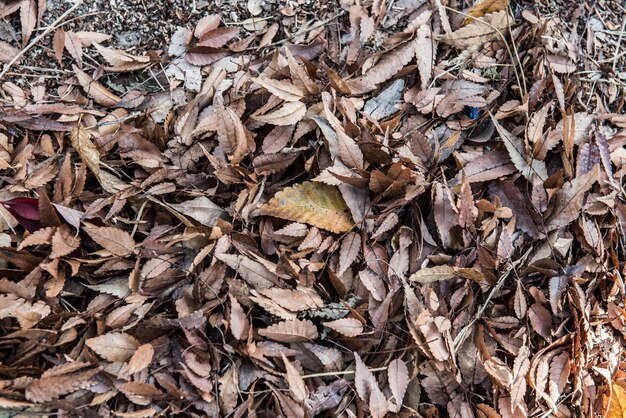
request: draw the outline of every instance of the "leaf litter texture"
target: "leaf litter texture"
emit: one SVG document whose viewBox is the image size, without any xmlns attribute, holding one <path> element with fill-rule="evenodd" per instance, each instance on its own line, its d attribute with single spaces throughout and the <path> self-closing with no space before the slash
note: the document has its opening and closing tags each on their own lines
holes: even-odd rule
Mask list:
<svg viewBox="0 0 626 418">
<path fill-rule="evenodd" d="M 624 293 L 621 279 L 626 211 L 622 189 L 626 121 L 621 114 L 621 54 L 612 30 L 623 25 L 610 14 L 597 21 L 584 7 L 576 16 L 498 0 L 472 3 L 407 2 L 391 7 L 377 1 L 322 8 L 314 18 L 304 5 L 279 6 L 257 1 L 201 5 L 188 23 L 173 31 L 167 51 L 122 50 L 111 33 L 52 26 L 48 37 L 59 71 L 44 79 L 3 78 L 0 120 L 0 225 L 1 407 L 36 413 L 95 416 L 243 416 L 253 409 L 262 416 L 481 416 L 491 417 L 623 415 Z M 0 40 L 0 61 L 7 63 L 52 20 L 44 1 L 9 2 L 0 12 L 16 29 Z M 574 71 L 577 63 L 615 82 L 593 81 Z M 28 65 L 10 72 L 36 71 Z M 572 17 L 586 25 L 567 25 Z"/>
</svg>

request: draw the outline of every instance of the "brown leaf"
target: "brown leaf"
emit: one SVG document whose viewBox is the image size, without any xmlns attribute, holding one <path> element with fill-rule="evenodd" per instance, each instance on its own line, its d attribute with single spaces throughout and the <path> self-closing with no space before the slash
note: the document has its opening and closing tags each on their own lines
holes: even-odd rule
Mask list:
<svg viewBox="0 0 626 418">
<path fill-rule="evenodd" d="M 52 227 L 48 227 L 46 228 L 42 228 L 34 232 L 21 241 L 18 247 L 18 251 L 29 246 L 40 245 L 51 244 L 52 237 L 56 229 Z"/>
<path fill-rule="evenodd" d="M 130 335 L 125 333 L 115 332 L 111 332 L 106 334 L 86 340 L 86 345 L 102 358 L 111 362 L 121 361 L 125 361 L 132 357 L 135 352 L 140 345 L 139 341 Z"/>
<path fill-rule="evenodd" d="M 230 254 L 218 254 L 213 255 L 219 260 L 225 263 L 231 268 L 239 273 L 241 277 L 257 289 L 268 288 L 275 286 L 280 286 L 280 281 L 276 278 L 274 273 L 270 272 L 264 265 L 245 256 Z"/>
<path fill-rule="evenodd" d="M 97 227 L 87 223 L 84 228 L 93 240 L 112 254 L 117 256 L 124 257 L 133 253 L 135 249 L 135 242 L 128 232 L 114 227 Z"/>
<path fill-rule="evenodd" d="M 260 335 L 275 341 L 290 343 L 313 341 L 318 338 L 318 333 L 314 324 L 309 320 L 302 321 L 297 319 L 293 319 L 295 320 L 283 321 L 275 324 L 269 327 L 257 330 Z"/>
<path fill-rule="evenodd" d="M 217 29 L 221 21 L 221 13 L 216 14 L 211 14 L 206 16 L 199 20 L 194 31 L 194 35 L 199 39 L 205 38 L 206 34 L 213 30 Z"/>
<path fill-rule="evenodd" d="M 498 31 L 502 32 L 506 29 L 510 18 L 509 18 L 507 9 L 492 13 L 487 14 L 478 19 L 473 20 L 470 24 L 443 36 L 443 41 L 452 45 L 458 49 L 468 49 L 474 46 L 480 45 L 488 41 L 499 37 L 500 36 Z"/>
<path fill-rule="evenodd" d="M 73 148 L 78 152 L 82 159 L 99 181 L 100 179 L 100 156 L 99 152 L 89 137 L 89 134 L 81 124 L 78 124 L 74 130 L 70 134 L 71 143 Z"/>
<path fill-rule="evenodd" d="M 358 256 L 361 250 L 361 237 L 358 233 L 354 232 L 350 232 L 343 238 L 340 250 L 339 263 L 339 267 L 337 273 L 340 276 L 352 265 Z"/>
<path fill-rule="evenodd" d="M 546 165 L 543 161 L 540 161 L 526 155 L 525 146 L 523 140 L 514 136 L 500 125 L 493 115 L 491 115 L 492 120 L 506 148 L 513 163 L 520 173 L 532 183 L 536 177 L 544 182 L 548 177 Z"/>
<path fill-rule="evenodd" d="M 68 226 L 64 224 L 56 230 L 52 238 L 52 252 L 50 255 L 51 258 L 58 258 L 69 254 L 80 246 L 80 237 L 77 232 L 72 231 Z"/>
<path fill-rule="evenodd" d="M 438 266 L 427 268 L 422 268 L 408 278 L 411 281 L 415 281 L 421 283 L 428 283 L 443 280 L 447 280 L 455 277 L 459 277 L 480 282 L 484 279 L 483 275 L 477 270 L 473 268 L 461 268 L 444 265 L 442 266 Z"/>
<path fill-rule="evenodd" d="M 292 125 L 300 121 L 304 117 L 306 110 L 306 105 L 298 100 L 293 102 L 287 102 L 278 108 L 269 113 L 253 116 L 253 118 L 259 121 L 273 125 L 285 126 L 286 125 Z"/>
<path fill-rule="evenodd" d="M 74 392 L 80 389 L 85 389 L 92 386 L 97 382 L 89 380 L 97 374 L 99 370 L 96 367 L 91 369 L 65 374 L 43 377 L 34 381 L 27 386 L 25 392 L 26 398 L 32 402 L 43 403 L 58 399 L 62 395 Z M 81 363 L 82 367 L 84 368 L 85 363 Z"/>
<path fill-rule="evenodd" d="M 173 208 L 184 215 L 189 216 L 203 225 L 211 227 L 215 226 L 218 219 L 226 217 L 226 212 L 220 207 L 205 196 L 200 196 L 194 199 L 177 204 L 168 204 Z"/>
<path fill-rule="evenodd" d="M 77 77 L 80 84 L 85 92 L 99 104 L 106 107 L 112 107 L 122 100 L 120 97 L 112 93 L 97 81 L 93 80 L 91 76 L 79 69 L 77 66 L 73 65 L 72 67 Z"/>
<path fill-rule="evenodd" d="M 218 28 L 211 31 L 205 34 L 197 45 L 204 47 L 220 48 L 226 45 L 229 41 L 233 39 L 239 35 L 240 29 L 235 27 L 228 27 L 226 28 Z"/>
<path fill-rule="evenodd" d="M 362 76 L 356 79 L 347 81 L 346 84 L 352 93 L 364 93 L 376 89 L 377 85 L 392 78 L 395 74 L 411 61 L 415 55 L 416 47 L 414 40 L 401 45 L 384 55 L 376 65 L 370 69 Z M 420 43 L 425 42 L 420 37 Z"/>
<path fill-rule="evenodd" d="M 4 41 L 0 41 L 0 62 L 3 63 L 7 63 L 11 61 L 14 57 L 18 55 L 19 51 L 19 50 L 8 43 Z"/>
<path fill-rule="evenodd" d="M 358 319 L 352 318 L 342 318 L 337 320 L 328 322 L 323 322 L 323 325 L 333 330 L 338 333 L 347 337 L 355 337 L 363 333 L 363 327 L 362 323 Z"/>
<path fill-rule="evenodd" d="M 546 220 L 546 227 L 548 232 L 568 225 L 579 217 L 585 194 L 591 188 L 598 178 L 599 168 L 597 164 L 592 170 L 580 176 L 565 184 L 553 197 L 554 207 L 551 213 Z"/>
<path fill-rule="evenodd" d="M 63 36 L 64 46 L 70 55 L 75 59 L 77 64 L 77 68 L 83 68 L 83 61 L 82 57 L 83 53 L 82 48 L 82 44 L 79 37 L 75 33 L 70 31 L 66 31 Z M 80 77 L 79 80 L 80 83 Z"/>
<path fill-rule="evenodd" d="M 253 80 L 255 81 L 277 97 L 287 102 L 295 102 L 300 100 L 304 97 L 305 93 L 302 89 L 298 87 L 286 80 L 276 80 L 265 77 L 260 77 Z"/>
<path fill-rule="evenodd" d="M 229 322 L 231 331 L 233 334 L 233 336 L 239 340 L 244 340 L 247 338 L 249 325 L 246 315 L 238 301 L 232 296 L 234 295 L 229 295 L 230 300 L 231 304 L 230 315 L 230 320 Z"/>
<path fill-rule="evenodd" d="M 354 224 L 344 200 L 336 188 L 321 183 L 311 182 L 305 182 L 285 189 L 277 194 L 266 204 L 261 209 L 262 214 L 305 223 L 336 233 L 345 232 L 352 228 Z"/>
<path fill-rule="evenodd" d="M 296 368 L 291 364 L 283 353 L 281 353 L 282 358 L 285 365 L 286 371 L 287 382 L 289 386 L 291 392 L 294 398 L 297 402 L 302 403 L 307 397 L 307 390 L 305 385 L 304 380 Z"/>
<path fill-rule="evenodd" d="M 186 61 L 193 65 L 200 66 L 205 66 L 209 65 L 226 57 L 230 55 L 230 51 L 226 49 L 217 48 L 206 46 L 197 46 L 188 49 L 185 56 Z"/>
<path fill-rule="evenodd" d="M 22 32 L 22 45 L 25 46 L 28 42 L 32 33 L 37 25 L 38 21 L 37 4 L 35 0 L 22 0 L 20 11 L 20 17 Z"/>
<path fill-rule="evenodd" d="M 217 115 L 216 128 L 220 145 L 225 153 L 233 164 L 239 163 L 245 156 L 248 152 L 248 148 L 246 136 L 246 131 L 240 119 L 234 111 L 228 107 L 224 107 L 222 96 L 216 96 L 215 103 L 215 107 Z"/>
<path fill-rule="evenodd" d="M 378 418 L 386 416 L 387 410 L 387 401 L 384 395 L 380 389 L 375 377 L 362 360 L 356 351 L 354 354 L 356 364 L 355 379 L 355 385 L 359 396 L 364 402 L 368 403 L 372 417 Z"/>
<path fill-rule="evenodd" d="M 536 332 L 547 340 L 549 340 L 551 336 L 552 322 L 552 315 L 548 309 L 537 303 L 531 305 L 528 311 L 528 316 L 530 321 L 533 328 Z"/>
<path fill-rule="evenodd" d="M 402 406 L 403 401 L 409 382 L 409 372 L 405 362 L 400 359 L 396 359 L 389 363 L 387 373 L 389 381 L 389 386 L 394 398 L 395 405 L 399 408 Z"/>
<path fill-rule="evenodd" d="M 135 352 L 130 359 L 127 365 L 125 365 L 123 369 L 124 373 L 130 376 L 141 371 L 145 369 L 152 363 L 154 356 L 154 347 L 150 344 L 144 344 L 139 346 Z"/>
</svg>

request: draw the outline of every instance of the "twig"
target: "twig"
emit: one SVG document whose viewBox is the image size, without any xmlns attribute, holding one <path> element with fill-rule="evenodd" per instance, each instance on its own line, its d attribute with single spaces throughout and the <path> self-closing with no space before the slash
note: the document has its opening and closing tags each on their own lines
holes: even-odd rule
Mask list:
<svg viewBox="0 0 626 418">
<path fill-rule="evenodd" d="M 616 65 L 619 59 L 619 52 L 622 40 L 626 26 L 626 15 L 623 20 L 622 26 L 616 48 L 615 55 L 613 59 L 613 62 L 612 69 L 614 73 L 616 69 Z"/>
<path fill-rule="evenodd" d="M 35 45 L 45 36 L 50 32 L 56 28 L 60 23 L 64 19 L 83 3 L 83 0 L 78 0 L 75 4 L 55 20 L 45 31 L 40 34 L 34 39 L 24 48 L 7 64 L 5 66 L 3 70 L 0 74 L 0 81 L 11 67 L 27 52 Z"/>
<path fill-rule="evenodd" d="M 348 370 L 344 371 L 328 372 L 304 375 L 301 377 L 305 378 L 326 377 L 340 375 L 346 375 L 355 374 L 356 370 Z M 388 367 L 386 366 L 382 367 L 369 369 L 370 372 L 385 371 Z"/>
</svg>

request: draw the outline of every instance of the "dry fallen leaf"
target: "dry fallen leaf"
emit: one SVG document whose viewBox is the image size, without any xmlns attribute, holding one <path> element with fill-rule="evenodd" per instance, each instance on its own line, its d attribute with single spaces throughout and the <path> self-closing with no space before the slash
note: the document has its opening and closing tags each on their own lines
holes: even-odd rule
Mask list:
<svg viewBox="0 0 626 418">
<path fill-rule="evenodd" d="M 510 19 L 507 10 L 502 10 L 492 13 L 486 14 L 479 18 L 473 20 L 467 25 L 451 33 L 447 34 L 442 37 L 443 41 L 452 45 L 458 49 L 467 49 L 484 43 L 492 39 L 498 38 L 502 32 L 506 29 Z"/>
<path fill-rule="evenodd" d="M 279 322 L 269 327 L 257 330 L 260 335 L 272 340 L 281 342 L 290 343 L 313 341 L 318 337 L 318 333 L 316 327 L 311 321 L 307 320 L 302 321 L 297 319 Z"/>
<path fill-rule="evenodd" d="M 126 333 L 115 332 L 111 332 L 97 337 L 86 339 L 86 345 L 102 358 L 112 362 L 121 361 L 125 361 L 132 357 L 140 344 L 134 337 Z"/>
<path fill-rule="evenodd" d="M 352 228 L 354 224 L 351 218 L 350 213 L 340 193 L 334 187 L 314 182 L 305 182 L 288 188 L 278 193 L 266 204 L 261 209 L 262 214 L 290 220 L 302 222 L 337 233 L 347 231 Z"/>
</svg>

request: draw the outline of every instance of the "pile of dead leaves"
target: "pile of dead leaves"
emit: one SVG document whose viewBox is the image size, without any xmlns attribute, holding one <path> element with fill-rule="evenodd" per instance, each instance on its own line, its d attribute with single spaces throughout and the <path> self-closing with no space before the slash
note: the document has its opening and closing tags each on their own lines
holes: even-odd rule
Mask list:
<svg viewBox="0 0 626 418">
<path fill-rule="evenodd" d="M 50 59 L 71 70 L 54 91 L 35 81 L 3 81 L 0 116 L 1 222 L 0 337 L 0 408 L 22 414 L 59 412 L 67 416 L 264 416 L 410 416 L 437 417 L 622 416 L 626 408 L 624 363 L 626 196 L 623 187 L 626 133 L 620 68 L 592 85 L 577 76 L 599 68 L 582 51 L 598 39 L 581 38 L 576 28 L 534 7 L 489 0 L 475 5 L 458 2 L 401 0 L 394 2 L 341 2 L 338 13 L 321 15 L 293 34 L 281 32 L 280 19 L 289 19 L 293 10 L 277 10 L 277 22 L 230 22 L 218 14 L 205 15 L 194 29 L 180 27 L 167 49 L 134 56 L 107 44 L 108 35 L 58 29 L 50 33 Z M 2 17 L 20 11 L 25 45 L 42 15 L 28 12 L 47 3 L 24 0 L 2 7 Z M 15 54 L 21 46 L 2 41 L 0 49 Z M 250 1 L 249 10 L 262 13 L 267 3 Z M 584 20 L 587 10 L 580 7 L 576 19 Z"/>
</svg>

